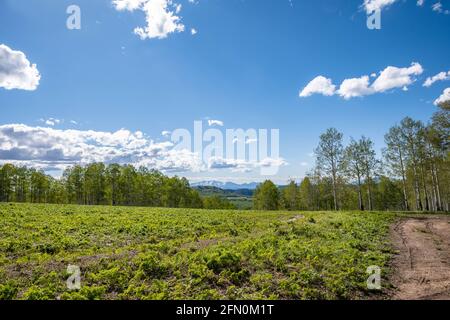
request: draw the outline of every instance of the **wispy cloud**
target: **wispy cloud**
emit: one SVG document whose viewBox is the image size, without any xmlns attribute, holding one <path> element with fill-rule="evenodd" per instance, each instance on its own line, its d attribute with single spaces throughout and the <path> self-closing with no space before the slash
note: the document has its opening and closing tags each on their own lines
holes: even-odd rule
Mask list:
<svg viewBox="0 0 450 320">
<path fill-rule="evenodd" d="M 450 71 L 446 72 L 441 72 L 436 75 L 432 77 L 428 77 L 424 83 L 423 86 L 426 87 L 431 87 L 435 82 L 442 81 L 450 80 Z"/>
<path fill-rule="evenodd" d="M 382 10 L 384 8 L 388 7 L 397 1 L 398 0 L 364 0 L 363 6 L 366 12 L 369 14 L 373 12 L 378 10 Z"/>
<path fill-rule="evenodd" d="M 54 118 L 50 118 L 46 119 L 40 119 L 40 123 L 41 122 L 47 125 L 48 126 L 52 126 L 52 127 L 59 124 L 63 122 L 62 120 Z"/>
<path fill-rule="evenodd" d="M 222 127 L 224 126 L 224 122 L 219 120 L 208 120 L 208 125 L 211 126 L 218 126 Z"/>
</svg>

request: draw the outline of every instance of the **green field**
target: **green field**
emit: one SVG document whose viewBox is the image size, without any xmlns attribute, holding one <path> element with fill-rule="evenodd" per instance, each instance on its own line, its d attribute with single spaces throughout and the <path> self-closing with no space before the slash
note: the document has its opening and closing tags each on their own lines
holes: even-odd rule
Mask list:
<svg viewBox="0 0 450 320">
<path fill-rule="evenodd" d="M 366 268 L 372 265 L 385 266 L 391 253 L 386 234 L 396 214 L 347 212 L 339 213 L 258 212 L 252 211 L 220 211 L 115 207 L 87 207 L 63 205 L 0 204 L 0 299 L 363 299 L 370 296 L 366 289 Z M 81 270 L 81 290 L 71 292 L 66 286 L 68 264 L 80 266 Z"/>
</svg>

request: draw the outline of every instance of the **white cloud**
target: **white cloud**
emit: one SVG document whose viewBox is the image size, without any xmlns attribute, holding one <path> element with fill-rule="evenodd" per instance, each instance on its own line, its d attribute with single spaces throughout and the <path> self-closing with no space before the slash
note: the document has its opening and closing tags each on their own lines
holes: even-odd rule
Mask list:
<svg viewBox="0 0 450 320">
<path fill-rule="evenodd" d="M 450 80 L 450 71 L 446 72 L 441 72 L 436 75 L 432 77 L 428 77 L 423 85 L 424 87 L 428 87 L 432 86 L 435 82 L 440 81 Z"/>
<path fill-rule="evenodd" d="M 440 13 L 443 12 L 442 5 L 441 1 L 436 3 L 432 5 L 432 10 Z"/>
<path fill-rule="evenodd" d="M 129 11 L 141 10 L 145 13 L 147 25 L 146 27 L 139 27 L 135 28 L 134 33 L 138 35 L 142 40 L 155 38 L 160 39 L 165 39 L 170 33 L 182 32 L 185 30 L 185 26 L 181 22 L 181 18 L 177 16 L 180 12 L 182 7 L 171 0 L 114 0 L 113 3 L 118 11 L 128 10 Z"/>
<path fill-rule="evenodd" d="M 31 166 L 47 169 L 52 168 L 62 169 L 73 164 L 85 164 L 96 162 L 131 164 L 138 166 L 143 165 L 147 167 L 164 171 L 198 171 L 202 169 L 202 163 L 194 153 L 185 150 L 181 151 L 174 150 L 172 142 L 156 143 L 148 138 L 140 131 L 133 133 L 124 129 L 113 132 L 102 132 L 90 130 L 86 131 L 74 130 L 59 130 L 51 128 L 33 127 L 21 124 L 8 124 L 0 126 L 0 162 L 24 163 Z"/>
<path fill-rule="evenodd" d="M 191 29 L 191 34 L 194 35 L 195 35 L 199 32 L 194 28 Z"/>
<path fill-rule="evenodd" d="M 244 159 L 240 160 L 217 158 L 208 159 L 204 162 L 197 154 L 188 150 L 178 150 L 171 141 L 155 142 L 140 131 L 133 132 L 123 129 L 113 132 L 105 132 L 89 130 L 77 130 L 71 129 L 63 130 L 47 127 L 35 127 L 22 124 L 6 124 L 0 126 L 0 163 L 11 163 L 38 168 L 47 171 L 64 169 L 75 164 L 86 165 L 94 162 L 130 164 L 136 167 L 143 166 L 165 172 L 198 172 L 222 170 L 229 170 L 239 172 L 249 172 L 258 168 L 277 167 L 285 165 L 285 160 L 281 158 L 266 158 L 260 161 Z"/>
<path fill-rule="evenodd" d="M 287 162 L 282 158 L 272 158 L 268 157 L 260 161 L 250 161 L 238 159 L 227 159 L 219 157 L 211 157 L 208 162 L 208 169 L 212 170 L 229 169 L 234 172 L 250 172 L 255 169 L 262 168 L 278 168 L 287 165 Z"/>
<path fill-rule="evenodd" d="M 62 120 L 53 118 L 48 118 L 50 119 L 41 119 L 39 120 L 49 126 L 54 126 L 59 124 L 63 121 Z"/>
<path fill-rule="evenodd" d="M 331 96 L 335 94 L 336 86 L 334 85 L 333 84 L 331 79 L 326 78 L 322 76 L 318 76 L 310 82 L 309 83 L 300 93 L 300 97 L 308 97 L 314 94 L 321 94 L 327 96 Z"/>
<path fill-rule="evenodd" d="M 439 98 L 435 100 L 434 104 L 437 105 L 438 105 L 447 101 L 450 101 L 450 88 L 446 88 L 443 93 Z"/>
<path fill-rule="evenodd" d="M 166 137 L 170 137 L 171 133 L 170 131 L 162 131 L 161 134 L 162 136 L 168 138 Z"/>
<path fill-rule="evenodd" d="M 384 8 L 389 6 L 396 2 L 398 0 L 364 0 L 363 6 L 366 11 L 367 14 L 370 14 L 374 12 L 374 11 L 381 10 Z"/>
<path fill-rule="evenodd" d="M 224 122 L 219 120 L 208 120 L 208 125 L 211 126 L 218 126 L 222 127 L 224 126 Z"/>
<path fill-rule="evenodd" d="M 415 81 L 414 77 L 423 73 L 423 67 L 418 63 L 412 63 L 410 67 L 405 68 L 401 68 L 390 66 L 383 70 L 380 75 L 375 81 L 372 85 L 373 89 L 377 92 L 384 92 L 393 89 L 398 88 L 402 88 L 411 84 Z"/>
<path fill-rule="evenodd" d="M 347 100 L 354 97 L 359 97 L 372 94 L 374 93 L 374 89 L 369 86 L 369 76 L 364 76 L 360 78 L 347 79 L 343 81 L 338 92 L 340 96 Z"/>
<path fill-rule="evenodd" d="M 423 5 L 425 1 L 426 0 L 417 0 L 417 5 L 419 6 L 423 6 Z"/>
<path fill-rule="evenodd" d="M 132 11 L 140 8 L 146 0 L 114 0 L 113 3 L 115 5 L 116 9 L 120 11 L 125 10 Z"/>
<path fill-rule="evenodd" d="M 422 74 L 423 70 L 422 66 L 418 63 L 412 63 L 410 67 L 401 68 L 390 66 L 381 71 L 378 76 L 372 84 L 370 84 L 370 78 L 367 74 L 359 78 L 355 78 L 345 79 L 341 84 L 338 91 L 336 90 L 336 86 L 332 84 L 332 80 L 321 76 L 317 77 L 308 84 L 303 90 L 300 95 L 300 97 L 308 97 L 315 93 L 331 96 L 337 94 L 345 99 L 349 99 L 355 97 L 360 97 L 384 92 L 393 89 L 400 88 L 404 91 L 408 91 L 408 86 L 412 84 L 415 80 L 415 76 Z M 372 78 L 376 77 L 376 74 L 371 74 Z"/>
<path fill-rule="evenodd" d="M 2 87 L 7 90 L 18 89 L 30 91 L 36 90 L 39 84 L 41 77 L 36 65 L 37 64 L 31 64 L 24 53 L 20 51 L 16 51 L 3 44 L 0 44 L 0 88 Z"/>
</svg>

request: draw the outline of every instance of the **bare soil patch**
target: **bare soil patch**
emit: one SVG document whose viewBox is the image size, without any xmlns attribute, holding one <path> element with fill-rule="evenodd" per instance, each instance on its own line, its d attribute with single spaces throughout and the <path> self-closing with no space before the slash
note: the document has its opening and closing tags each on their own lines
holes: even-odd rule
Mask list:
<svg viewBox="0 0 450 320">
<path fill-rule="evenodd" d="M 395 289 L 391 292 L 391 298 L 399 300 L 450 300 L 450 216 L 432 216 L 420 216 L 403 218 L 392 227 L 391 234 L 394 246 L 398 253 L 394 258 L 392 264 L 393 270 L 392 275 L 390 280 Z"/>
</svg>

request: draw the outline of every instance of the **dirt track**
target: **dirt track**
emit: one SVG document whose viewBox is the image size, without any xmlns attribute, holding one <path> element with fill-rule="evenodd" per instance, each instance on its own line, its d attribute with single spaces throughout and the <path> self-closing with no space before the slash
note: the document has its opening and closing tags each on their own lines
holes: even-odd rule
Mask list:
<svg viewBox="0 0 450 320">
<path fill-rule="evenodd" d="M 391 281 L 395 288 L 392 294 L 392 299 L 405 300 L 450 300 L 450 216 L 421 216 L 419 217 L 409 217 L 401 220 L 392 228 L 392 236 L 395 247 L 399 254 L 394 257 L 393 264 L 393 274 Z"/>
</svg>

